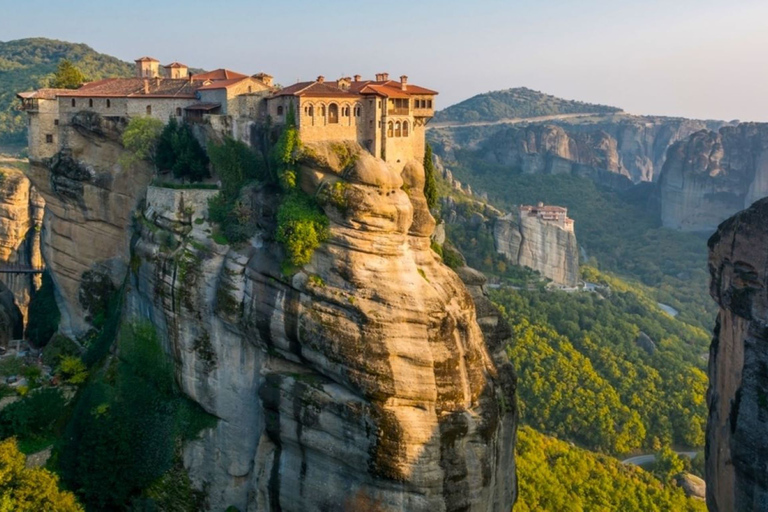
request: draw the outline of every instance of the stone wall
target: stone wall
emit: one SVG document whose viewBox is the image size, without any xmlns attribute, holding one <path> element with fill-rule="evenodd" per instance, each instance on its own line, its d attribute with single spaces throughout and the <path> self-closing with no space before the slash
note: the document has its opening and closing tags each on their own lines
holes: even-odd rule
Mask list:
<svg viewBox="0 0 768 512">
<path fill-rule="evenodd" d="M 59 150 L 59 128 L 58 126 L 59 118 L 58 108 L 56 100 L 49 100 L 37 99 L 37 112 L 30 112 L 28 118 L 28 149 L 30 158 L 38 160 L 51 157 Z"/>
</svg>

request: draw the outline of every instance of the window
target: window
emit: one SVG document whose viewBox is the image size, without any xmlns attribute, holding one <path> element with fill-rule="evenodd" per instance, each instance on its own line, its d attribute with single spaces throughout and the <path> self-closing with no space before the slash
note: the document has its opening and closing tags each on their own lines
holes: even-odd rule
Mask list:
<svg viewBox="0 0 768 512">
<path fill-rule="evenodd" d="M 76 106 L 76 100 L 73 98 L 71 101 L 71 106 L 74 107 Z"/>
<path fill-rule="evenodd" d="M 308 115 L 313 117 L 314 115 L 314 109 L 312 105 L 311 104 L 308 108 Z"/>
<path fill-rule="evenodd" d="M 107 108 L 111 108 L 111 101 L 112 100 L 108 99 L 106 101 L 106 106 Z"/>
<path fill-rule="evenodd" d="M 333 103 L 329 105 L 328 116 L 328 124 L 337 124 L 339 121 L 339 108 L 337 104 Z"/>
<path fill-rule="evenodd" d="M 278 106 L 277 109 L 277 114 L 278 116 L 282 116 L 283 114 L 283 106 Z"/>
<path fill-rule="evenodd" d="M 432 101 L 431 99 L 426 101 L 427 105 L 426 109 L 427 108 L 432 109 Z"/>
<path fill-rule="evenodd" d="M 321 116 L 324 117 L 325 117 L 326 113 L 326 109 L 325 105 L 322 105 L 321 108 Z"/>
<path fill-rule="evenodd" d="M 404 137 L 408 137 L 409 135 L 409 125 L 408 121 L 404 121 L 403 123 L 402 130 L 402 136 Z"/>
<path fill-rule="evenodd" d="M 89 108 L 92 108 L 93 106 L 93 99 L 89 99 Z"/>
<path fill-rule="evenodd" d="M 391 121 L 389 121 L 387 127 L 387 137 L 393 137 L 393 122 Z"/>
<path fill-rule="evenodd" d="M 57 119 L 54 120 L 54 125 L 57 126 L 59 125 L 59 120 Z"/>
<path fill-rule="evenodd" d="M 248 93 L 252 93 L 252 86 L 249 85 L 248 88 Z"/>
<path fill-rule="evenodd" d="M 347 117 L 349 117 L 350 113 L 350 109 L 349 106 L 344 106 L 342 109 L 342 116 Z"/>
<path fill-rule="evenodd" d="M 361 115 L 361 105 L 360 107 L 359 105 L 355 107 L 354 112 L 356 117 L 360 117 Z"/>
<path fill-rule="evenodd" d="M 176 116 L 180 117 L 182 114 L 182 109 L 179 107 L 177 107 L 176 110 Z"/>
<path fill-rule="evenodd" d="M 45 139 L 47 144 L 48 143 L 53 143 L 53 135 L 51 134 L 46 134 Z"/>
<path fill-rule="evenodd" d="M 401 129 L 401 125 L 400 121 L 397 121 L 395 124 L 394 136 L 397 137 L 401 137 L 402 135 Z"/>
<path fill-rule="evenodd" d="M 146 108 L 146 115 L 149 116 L 152 114 L 152 109 L 151 105 L 147 105 Z"/>
</svg>

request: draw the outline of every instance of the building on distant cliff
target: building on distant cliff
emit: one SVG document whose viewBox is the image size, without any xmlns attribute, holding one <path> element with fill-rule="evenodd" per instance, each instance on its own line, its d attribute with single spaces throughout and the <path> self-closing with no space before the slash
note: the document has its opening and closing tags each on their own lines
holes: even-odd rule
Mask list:
<svg viewBox="0 0 768 512">
<path fill-rule="evenodd" d="M 556 224 L 563 229 L 569 231 L 573 231 L 573 220 L 567 216 L 567 208 L 559 206 L 545 205 L 540 201 L 536 206 L 524 205 L 519 205 L 519 215 L 522 220 L 525 217 L 535 217 L 540 220 Z"/>
<path fill-rule="evenodd" d="M 408 83 L 405 75 L 398 82 L 390 80 L 387 73 L 379 73 L 374 80 L 362 80 L 360 75 L 326 83 L 322 76 L 312 82 L 300 82 L 282 89 L 276 88 L 271 75 L 260 73 L 250 76 L 225 69 L 191 75 L 187 66 L 177 62 L 161 66 L 159 61 L 150 57 L 136 59 L 136 75 L 132 78 L 111 78 L 87 83 L 76 89 L 43 89 L 17 94 L 29 119 L 28 141 L 30 157 L 34 159 L 50 158 L 66 145 L 64 126 L 69 126 L 74 115 L 83 112 L 94 112 L 104 117 L 115 119 L 148 116 L 167 122 L 171 118 L 190 123 L 208 123 L 216 130 L 249 142 L 250 126 L 270 120 L 273 125 L 284 125 L 292 108 L 302 142 L 335 140 L 357 142 L 374 155 L 390 162 L 403 164 L 409 160 L 422 158 L 425 150 L 425 125 L 434 114 L 434 91 Z"/>
<path fill-rule="evenodd" d="M 422 159 L 425 148 L 425 125 L 434 115 L 434 98 L 437 92 L 416 85 L 408 84 L 408 76 L 401 76 L 399 81 L 389 80 L 388 73 L 378 73 L 374 80 L 362 80 L 361 76 L 345 77 L 335 81 L 326 81 L 322 75 L 314 81 L 296 83 L 277 92 L 267 100 L 267 111 L 276 124 L 285 123 L 289 108 L 295 108 L 295 118 L 302 142 L 341 140 L 355 141 L 374 155 L 388 162 L 403 163 L 413 158 Z"/>
</svg>

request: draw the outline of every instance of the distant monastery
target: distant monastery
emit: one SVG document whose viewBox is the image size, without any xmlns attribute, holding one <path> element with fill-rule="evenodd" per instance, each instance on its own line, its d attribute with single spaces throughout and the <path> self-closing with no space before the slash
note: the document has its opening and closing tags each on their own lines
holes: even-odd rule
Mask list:
<svg viewBox="0 0 768 512">
<path fill-rule="evenodd" d="M 519 215 L 521 220 L 527 217 L 534 217 L 542 221 L 553 224 L 567 231 L 573 232 L 574 228 L 574 223 L 573 219 L 569 218 L 567 214 L 567 208 L 559 206 L 549 205 L 539 202 L 536 206 L 524 205 L 519 205 Z"/>
<path fill-rule="evenodd" d="M 358 75 L 327 82 L 321 75 L 316 81 L 302 82 L 283 88 L 274 86 L 272 76 L 262 73 L 250 76 L 224 69 L 191 75 L 187 66 L 176 62 L 161 67 L 156 59 L 145 57 L 136 60 L 136 73 L 134 78 L 111 78 L 87 83 L 76 89 L 42 89 L 17 94 L 29 119 L 28 131 L 30 159 L 50 158 L 66 145 L 65 132 L 59 128 L 69 124 L 73 116 L 81 111 L 94 112 L 106 118 L 125 118 L 147 116 L 167 122 L 171 118 L 193 124 L 208 124 L 216 130 L 247 142 L 250 138 L 250 127 L 256 123 L 283 125 L 292 109 L 302 142 L 354 140 L 374 155 L 388 162 L 404 164 L 411 159 L 422 160 L 425 147 L 425 124 L 434 116 L 434 98 L 437 92 L 408 83 L 407 76 L 401 76 L 399 81 L 390 80 L 387 73 L 376 74 L 375 80 L 364 80 Z"/>
</svg>

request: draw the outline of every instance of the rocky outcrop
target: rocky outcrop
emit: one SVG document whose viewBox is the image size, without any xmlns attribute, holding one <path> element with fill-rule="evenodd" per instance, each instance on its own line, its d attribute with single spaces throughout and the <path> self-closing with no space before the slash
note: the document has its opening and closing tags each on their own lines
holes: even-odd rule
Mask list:
<svg viewBox="0 0 768 512">
<path fill-rule="evenodd" d="M 670 147 L 660 179 L 661 215 L 664 226 L 685 231 L 714 231 L 720 222 L 768 194 L 768 124 L 743 123 L 736 126 L 722 127 L 718 132 L 700 131 Z"/>
<path fill-rule="evenodd" d="M 28 267 L 41 267 L 40 237 L 44 207 L 44 201 L 31 184 L 22 171 L 10 166 L 4 166 L 0 160 L 0 265 L 8 265 Z M 10 290 L 21 313 L 25 317 L 33 293 L 41 285 L 39 274 L 0 274 L 0 281 Z"/>
<path fill-rule="evenodd" d="M 233 505 L 242 510 L 322 511 L 326 510 L 509 511 L 516 495 L 513 449 L 516 425 L 515 376 L 503 350 L 508 329 L 482 298 L 482 286 L 473 281 L 476 298 L 429 247 L 435 225 L 423 196 L 423 167 L 411 161 L 400 174 L 355 146 L 348 149 L 359 154 L 351 165 L 343 167 L 330 146 L 316 145 L 301 167 L 301 188 L 320 199 L 330 220 L 330 240 L 314 253 L 311 263 L 291 275 L 285 275 L 283 249 L 274 240 L 278 193 L 267 185 L 243 190 L 242 202 L 254 211 L 260 228 L 249 243 L 234 247 L 216 244 L 207 217 L 207 198 L 215 191 L 171 190 L 147 186 L 148 169 L 125 169 L 118 164 L 121 151 L 112 127 L 105 120 L 92 120 L 71 132 L 70 150 L 47 162 L 34 162 L 30 173 L 46 197 L 45 252 L 67 320 L 62 329 L 76 332 L 86 328 L 90 303 L 99 298 L 107 276 L 116 286 L 128 273 L 125 316 L 150 320 L 174 358 L 178 382 L 185 393 L 220 421 L 184 448 L 184 463 L 197 487 L 206 490 L 212 511 Z M 83 292 L 84 275 L 92 285 Z"/>
<path fill-rule="evenodd" d="M 709 410 L 706 438 L 707 505 L 712 512 L 764 510 L 768 501 L 768 417 L 768 307 L 768 199 L 762 199 L 721 224 L 709 241 L 710 293 L 720 307 L 710 351 L 709 366 L 710 386 L 707 395 Z"/>
<path fill-rule="evenodd" d="M 84 274 L 89 271 L 107 276 L 116 288 L 120 285 L 128 267 L 133 212 L 142 200 L 153 173 L 147 163 L 139 162 L 126 167 L 120 164 L 120 156 L 125 153 L 119 138 L 125 121 L 102 118 L 94 113 L 80 112 L 62 132 L 67 148 L 48 160 L 30 162 L 29 178 L 44 198 L 46 206 L 42 232 L 43 258 L 56 286 L 57 301 L 62 314 L 60 330 L 71 337 L 84 335 L 89 329 L 87 305 L 81 304 L 79 297 L 90 294 L 81 290 Z"/>
<path fill-rule="evenodd" d="M 508 214 L 495 219 L 493 226 L 493 234 L 497 252 L 504 255 L 509 262 L 536 270 L 555 283 L 571 287 L 576 286 L 579 280 L 579 250 L 574 231 L 565 229 L 555 223 L 542 220 L 534 216 L 525 216 L 521 219 L 519 215 Z"/>
<path fill-rule="evenodd" d="M 690 473 L 683 472 L 675 477 L 677 485 L 681 487 L 687 496 L 692 497 L 696 499 L 703 500 L 706 498 L 706 484 L 704 480 L 697 476 Z"/>
</svg>

